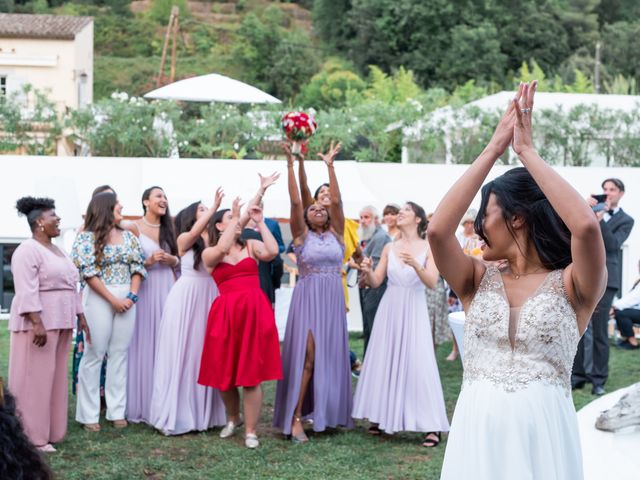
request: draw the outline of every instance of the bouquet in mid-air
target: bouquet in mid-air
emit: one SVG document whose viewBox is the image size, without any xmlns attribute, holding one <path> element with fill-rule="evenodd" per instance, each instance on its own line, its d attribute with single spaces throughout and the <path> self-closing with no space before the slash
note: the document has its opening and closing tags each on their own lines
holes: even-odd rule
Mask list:
<svg viewBox="0 0 640 480">
<path fill-rule="evenodd" d="M 296 155 L 303 153 L 303 143 L 313 135 L 317 128 L 317 124 L 313 116 L 304 112 L 289 112 L 282 117 L 281 124 L 283 131 L 286 136 L 292 143 L 291 152 Z"/>
</svg>

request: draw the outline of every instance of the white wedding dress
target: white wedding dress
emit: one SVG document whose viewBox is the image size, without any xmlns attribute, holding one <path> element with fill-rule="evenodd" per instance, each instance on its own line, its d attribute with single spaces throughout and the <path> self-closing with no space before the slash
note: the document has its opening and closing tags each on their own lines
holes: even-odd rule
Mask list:
<svg viewBox="0 0 640 480">
<path fill-rule="evenodd" d="M 495 267 L 488 267 L 467 314 L 464 330 L 464 372 L 462 388 L 454 413 L 441 475 L 441 480 L 583 480 L 582 461 L 576 414 L 571 395 L 570 376 L 579 337 L 575 313 L 567 298 L 561 270 L 551 271 L 536 291 L 520 308 L 510 308 L 500 271 Z M 513 347 L 509 336 L 510 316 L 516 320 Z"/>
</svg>

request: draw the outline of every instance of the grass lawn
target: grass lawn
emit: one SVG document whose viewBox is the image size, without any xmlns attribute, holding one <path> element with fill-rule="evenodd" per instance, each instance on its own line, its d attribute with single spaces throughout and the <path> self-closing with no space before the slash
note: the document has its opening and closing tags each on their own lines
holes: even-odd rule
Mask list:
<svg viewBox="0 0 640 480">
<path fill-rule="evenodd" d="M 421 435 L 415 434 L 399 434 L 392 437 L 377 438 L 365 434 L 366 425 L 361 423 L 352 431 L 337 430 L 311 436 L 311 442 L 305 445 L 293 445 L 270 426 L 275 392 L 275 382 L 270 382 L 265 385 L 265 403 L 259 431 L 261 446 L 256 452 L 244 449 L 242 433 L 230 440 L 222 441 L 218 436 L 219 429 L 203 433 L 166 437 L 143 425 L 134 425 L 124 430 L 117 430 L 102 420 L 102 432 L 92 434 L 84 431 L 74 420 L 75 398 L 71 397 L 69 412 L 69 430 L 64 442 L 57 445 L 58 453 L 49 456 L 52 468 L 59 479 L 174 479 L 283 478 L 406 479 L 411 478 L 438 479 L 447 439 L 436 449 L 427 449 L 420 446 Z M 606 389 L 612 391 L 640 380 L 640 357 L 637 352 L 621 350 L 611 347 L 610 378 Z M 462 372 L 460 362 L 445 362 L 444 357 L 449 353 L 451 345 L 447 343 L 438 348 L 437 354 L 448 413 L 451 417 L 460 387 Z M 4 323 L 0 327 L 0 374 L 6 378 L 9 336 Z M 578 410 L 594 398 L 587 388 L 574 393 L 574 401 Z M 350 337 L 351 347 L 361 356 L 363 344 L 356 334 Z"/>
</svg>

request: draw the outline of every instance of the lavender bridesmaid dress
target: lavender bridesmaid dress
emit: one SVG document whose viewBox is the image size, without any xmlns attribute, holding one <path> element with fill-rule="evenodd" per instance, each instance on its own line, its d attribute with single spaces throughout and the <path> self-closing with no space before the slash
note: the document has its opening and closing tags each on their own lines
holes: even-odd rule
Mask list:
<svg viewBox="0 0 640 480">
<path fill-rule="evenodd" d="M 197 384 L 199 369 L 209 310 L 213 301 L 218 295 L 218 290 L 213 280 L 201 264 L 197 270 L 193 268 L 194 257 L 193 250 L 189 250 L 181 259 L 181 276 L 169 293 L 159 329 L 150 413 L 150 423 L 166 435 L 175 435 L 193 431 L 201 431 L 226 423 L 225 409 L 220 396 L 217 390 Z"/>
<path fill-rule="evenodd" d="M 300 277 L 292 296 L 283 347 L 283 380 L 278 381 L 273 425 L 282 430 L 284 434 L 290 434 L 294 411 L 299 398 L 308 334 L 312 334 L 315 341 L 315 359 L 313 375 L 303 405 L 303 417 L 313 419 L 314 431 L 322 431 L 329 427 L 341 426 L 352 427 L 352 393 L 345 300 L 341 281 L 342 261 L 344 249 L 332 232 L 319 234 L 309 231 L 302 246 L 294 248 L 298 261 Z"/>
<path fill-rule="evenodd" d="M 433 345 L 424 285 L 413 268 L 403 263 L 396 255 L 393 247 L 389 250 L 387 273 L 388 279 L 387 288 L 378 308 L 367 352 L 357 386 L 354 401 L 354 418 L 366 419 L 379 424 L 380 429 L 390 434 L 400 431 L 429 432 L 447 432 L 449 427 L 441 383 Z M 417 261 L 425 261 L 425 253 Z"/>
<path fill-rule="evenodd" d="M 127 419 L 132 422 L 149 422 L 149 410 L 151 398 L 158 329 L 167 295 L 175 282 L 174 270 L 169 266 L 157 263 L 147 268 L 148 276 L 142 284 L 138 293 L 139 300 L 136 306 L 136 321 L 133 335 L 128 352 L 127 407 Z M 161 248 L 155 241 L 141 233 L 139 239 L 146 258 Z"/>
</svg>

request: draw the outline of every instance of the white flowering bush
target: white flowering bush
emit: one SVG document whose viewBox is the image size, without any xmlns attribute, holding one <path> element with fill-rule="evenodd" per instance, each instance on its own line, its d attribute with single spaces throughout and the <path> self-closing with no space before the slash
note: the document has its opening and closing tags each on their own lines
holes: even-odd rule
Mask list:
<svg viewBox="0 0 640 480">
<path fill-rule="evenodd" d="M 86 146 L 93 156 L 154 157 L 167 157 L 172 155 L 176 147 L 173 129 L 173 125 L 179 120 L 181 112 L 175 103 L 155 101 L 149 102 L 139 97 L 130 97 L 126 92 L 114 92 L 108 99 L 104 99 L 85 109 L 71 113 L 67 123 L 71 130 L 75 142 Z"/>
<path fill-rule="evenodd" d="M 32 155 L 55 155 L 56 147 L 56 141 L 62 136 L 62 122 L 55 109 L 55 105 L 49 101 L 44 93 L 33 89 L 30 85 L 25 85 L 21 91 L 7 96 L 0 96 L 0 153 L 6 154 L 11 153 L 22 153 Z"/>
</svg>

